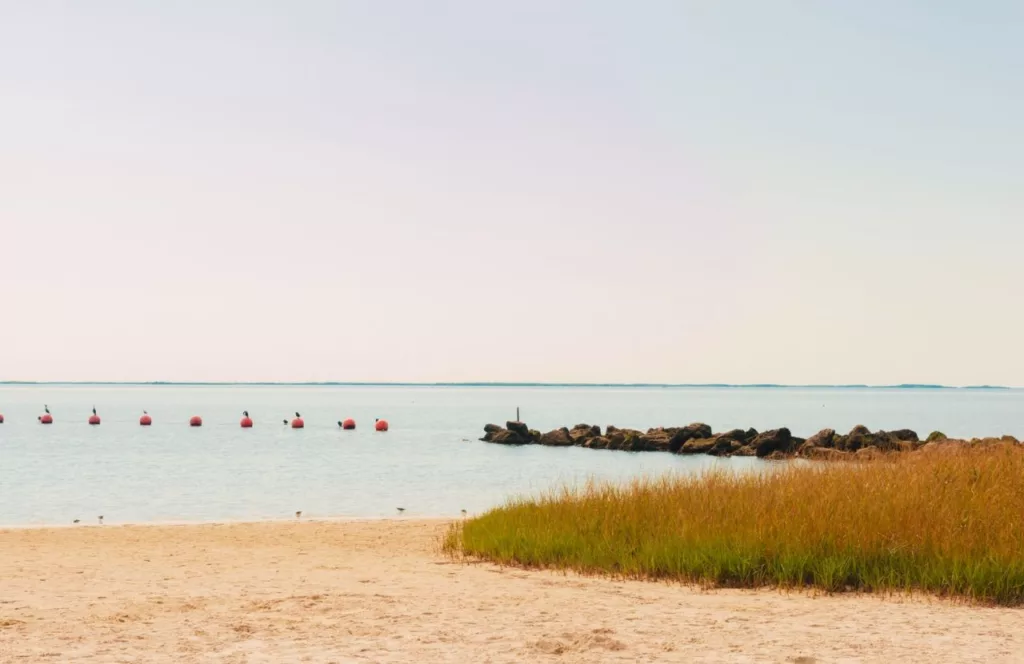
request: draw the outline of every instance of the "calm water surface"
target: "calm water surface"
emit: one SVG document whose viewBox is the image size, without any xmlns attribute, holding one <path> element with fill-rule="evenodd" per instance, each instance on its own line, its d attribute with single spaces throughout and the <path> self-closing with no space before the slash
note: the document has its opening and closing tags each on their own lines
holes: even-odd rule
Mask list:
<svg viewBox="0 0 1024 664">
<path fill-rule="evenodd" d="M 190 386 L 0 386 L 0 410 L 7 422 L 0 426 L 0 524 L 62 524 L 77 518 L 91 524 L 102 513 L 107 523 L 288 518 L 298 509 L 312 517 L 375 517 L 395 515 L 395 507 L 405 507 L 407 516 L 457 516 L 462 509 L 478 513 L 513 496 L 596 479 L 621 481 L 643 475 L 697 471 L 717 464 L 740 470 L 760 467 L 761 461 L 532 446 L 513 448 L 477 442 L 484 423 L 513 419 L 517 405 L 531 427 L 544 430 L 580 422 L 640 428 L 705 421 L 716 429 L 789 427 L 803 437 L 827 426 L 844 431 L 861 422 L 873 429 L 911 427 L 923 434 L 937 428 L 953 436 L 1024 435 L 1024 390 L 905 390 L 786 388 L 602 388 Z M 281 423 L 298 410 L 307 422 L 305 430 L 292 430 Z M 48 403 L 56 423 L 42 427 L 35 418 Z M 375 417 L 388 418 L 392 431 L 380 435 L 371 429 Z M 335 422 L 346 417 L 356 418 L 359 429 L 343 433 Z M 243 431 L 238 425 L 242 410 L 249 410 L 256 427 Z M 94 404 L 103 418 L 102 426 L 90 427 L 86 421 Z M 155 418 L 152 428 L 137 425 L 143 408 Z M 205 426 L 190 429 L 188 418 L 201 414 Z"/>
</svg>

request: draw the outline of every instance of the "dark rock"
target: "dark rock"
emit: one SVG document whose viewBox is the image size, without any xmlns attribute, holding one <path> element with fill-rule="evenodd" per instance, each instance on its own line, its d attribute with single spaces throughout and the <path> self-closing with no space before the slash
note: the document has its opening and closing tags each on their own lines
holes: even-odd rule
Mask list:
<svg viewBox="0 0 1024 664">
<path fill-rule="evenodd" d="M 947 436 L 943 432 L 939 431 L 933 431 L 927 436 L 926 442 L 931 442 L 942 441 L 947 440 Z"/>
<path fill-rule="evenodd" d="M 596 437 L 601 435 L 600 427 L 586 424 L 578 424 L 569 431 L 569 435 L 575 444 L 581 444 L 585 441 L 590 438 Z"/>
<path fill-rule="evenodd" d="M 561 428 L 546 433 L 541 436 L 539 441 L 541 445 L 554 446 L 572 446 L 575 442 L 571 439 L 569 430 L 565 428 Z"/>
<path fill-rule="evenodd" d="M 531 429 L 529 430 L 531 441 L 536 444 L 539 443 L 542 436 L 541 431 Z"/>
<path fill-rule="evenodd" d="M 650 429 L 647 433 L 640 436 L 638 444 L 642 445 L 644 450 L 651 451 L 668 451 L 675 430 L 659 428 L 656 429 Z"/>
<path fill-rule="evenodd" d="M 533 442 L 528 435 L 524 436 L 515 431 L 505 429 L 493 434 L 488 434 L 490 438 L 489 442 L 500 444 L 513 445 L 520 445 L 529 444 Z"/>
<path fill-rule="evenodd" d="M 495 424 L 487 424 L 484 428 L 485 433 L 491 434 L 496 433 L 504 429 L 502 427 Z"/>
<path fill-rule="evenodd" d="M 736 450 L 732 455 L 738 457 L 750 457 L 756 455 L 756 451 L 752 446 L 748 444 Z"/>
<path fill-rule="evenodd" d="M 1005 443 L 1016 444 L 1020 444 L 1020 441 L 1011 435 L 1004 435 L 999 439 Z"/>
<path fill-rule="evenodd" d="M 728 456 L 732 455 L 741 448 L 744 447 L 744 441 L 734 439 L 723 435 L 712 439 L 715 443 L 706 453 L 713 456 Z M 687 443 L 695 442 L 692 440 Z"/>
<path fill-rule="evenodd" d="M 918 435 L 915 431 L 907 429 L 901 429 L 899 430 L 891 431 L 887 432 L 890 437 L 896 440 L 901 441 L 917 442 L 919 439 Z"/>
<path fill-rule="evenodd" d="M 686 442 L 692 439 L 704 439 L 712 437 L 712 430 L 709 425 L 702 423 L 692 423 L 677 430 L 669 442 L 669 451 L 680 453 Z"/>
<path fill-rule="evenodd" d="M 758 457 L 766 457 L 774 452 L 779 451 L 785 454 L 791 453 L 792 436 L 788 428 L 783 428 L 778 429 L 765 432 L 757 436 L 751 444 L 755 451 Z"/>
<path fill-rule="evenodd" d="M 641 432 L 631 429 L 615 429 L 605 436 L 609 440 L 608 449 L 631 449 L 633 444 L 634 439 L 642 435 Z"/>
<path fill-rule="evenodd" d="M 615 432 L 619 430 L 618 428 L 613 425 L 608 425 L 606 428 L 606 434 L 604 435 L 610 435 Z"/>
<path fill-rule="evenodd" d="M 524 438 L 530 438 L 530 432 L 528 426 L 522 422 L 512 421 L 508 421 L 506 424 L 506 428 L 510 431 L 512 431 Z"/>
<path fill-rule="evenodd" d="M 808 438 L 804 445 L 818 446 L 817 447 L 829 448 L 833 447 L 836 433 L 833 429 L 824 429 Z"/>
<path fill-rule="evenodd" d="M 866 427 L 862 425 L 857 425 L 851 430 L 849 434 L 850 436 L 857 435 L 865 435 L 870 434 L 870 430 Z"/>
<path fill-rule="evenodd" d="M 609 439 L 603 436 L 599 436 L 587 440 L 584 446 L 593 449 L 607 449 L 609 446 Z"/>
<path fill-rule="evenodd" d="M 716 438 L 691 438 L 684 443 L 677 453 L 682 454 L 702 454 L 707 453 L 714 448 L 719 439 Z"/>
</svg>

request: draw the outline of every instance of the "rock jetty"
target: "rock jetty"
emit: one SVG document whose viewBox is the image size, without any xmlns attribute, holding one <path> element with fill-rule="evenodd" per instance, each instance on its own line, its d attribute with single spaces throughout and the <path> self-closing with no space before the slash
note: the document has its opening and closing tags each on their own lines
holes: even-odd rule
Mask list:
<svg viewBox="0 0 1024 664">
<path fill-rule="evenodd" d="M 706 454 L 714 456 L 752 456 L 771 459 L 780 459 L 796 457 L 826 459 L 858 458 L 897 452 L 907 452 L 941 445 L 991 443 L 1020 443 L 1012 436 L 966 440 L 950 439 L 940 432 L 933 432 L 923 441 L 915 431 L 907 429 L 871 432 L 866 426 L 857 425 L 847 434 L 840 434 L 832 429 L 823 429 L 807 439 L 793 436 L 787 427 L 760 432 L 755 429 L 736 429 L 715 434 L 707 423 L 693 423 L 680 427 L 657 427 L 646 431 L 608 426 L 603 432 L 598 425 L 578 424 L 570 429 L 565 427 L 542 433 L 521 422 L 509 421 L 504 427 L 494 424 L 485 425 L 483 441 L 508 445 L 522 445 L 535 444 L 560 447 L 574 446 L 596 449 L 665 452 L 679 454 Z"/>
</svg>

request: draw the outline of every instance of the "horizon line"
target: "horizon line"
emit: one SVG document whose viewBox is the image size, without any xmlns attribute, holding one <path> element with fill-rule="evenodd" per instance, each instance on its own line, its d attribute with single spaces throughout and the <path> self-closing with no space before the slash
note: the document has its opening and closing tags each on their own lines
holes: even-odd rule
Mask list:
<svg viewBox="0 0 1024 664">
<path fill-rule="evenodd" d="M 798 384 L 764 383 L 594 383 L 568 382 L 515 382 L 487 381 L 465 382 L 348 381 L 129 381 L 54 381 L 0 380 L 0 385 L 31 385 L 164 386 L 285 386 L 306 387 L 315 386 L 328 387 L 332 386 L 343 387 L 554 387 L 587 388 L 689 388 L 832 389 L 924 389 L 1009 390 L 1022 389 L 1019 387 L 996 385 L 971 385 L 959 386 L 936 384 L 920 384 L 912 383 L 872 385 L 868 384 Z"/>
</svg>

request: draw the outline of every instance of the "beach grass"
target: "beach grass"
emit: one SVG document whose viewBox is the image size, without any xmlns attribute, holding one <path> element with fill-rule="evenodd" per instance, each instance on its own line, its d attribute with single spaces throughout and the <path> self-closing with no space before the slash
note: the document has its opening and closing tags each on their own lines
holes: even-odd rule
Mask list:
<svg viewBox="0 0 1024 664">
<path fill-rule="evenodd" d="M 678 475 L 619 486 L 592 484 L 580 489 L 563 489 L 535 498 L 518 498 L 481 516 L 454 524 L 442 544 L 448 555 L 488 560 L 502 564 L 606 574 L 622 577 L 689 582 L 708 587 L 812 587 L 829 592 L 852 591 L 895 593 L 922 592 L 990 604 L 1017 605 L 1024 603 L 1024 445 L 998 444 L 972 447 L 954 446 L 862 462 L 778 465 L 759 474 L 715 470 L 696 476 Z"/>
</svg>

